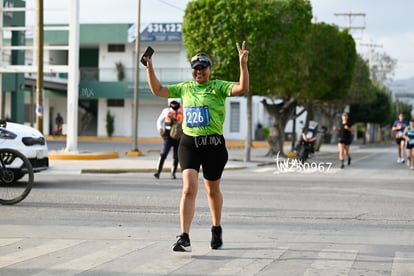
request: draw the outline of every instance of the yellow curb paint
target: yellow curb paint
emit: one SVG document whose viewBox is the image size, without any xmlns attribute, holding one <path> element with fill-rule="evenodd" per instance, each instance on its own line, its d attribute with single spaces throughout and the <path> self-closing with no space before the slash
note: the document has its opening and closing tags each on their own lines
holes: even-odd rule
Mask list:
<svg viewBox="0 0 414 276">
<path fill-rule="evenodd" d="M 119 156 L 118 152 L 105 152 L 103 153 L 87 153 L 71 154 L 59 153 L 55 154 L 53 153 L 49 153 L 49 159 L 52 160 L 89 160 L 108 159 L 112 159 L 119 158 Z"/>
<path fill-rule="evenodd" d="M 142 153 L 139 151 L 128 151 L 124 153 L 126 154 L 124 155 L 129 156 L 134 156 L 132 157 L 142 156 Z"/>
</svg>

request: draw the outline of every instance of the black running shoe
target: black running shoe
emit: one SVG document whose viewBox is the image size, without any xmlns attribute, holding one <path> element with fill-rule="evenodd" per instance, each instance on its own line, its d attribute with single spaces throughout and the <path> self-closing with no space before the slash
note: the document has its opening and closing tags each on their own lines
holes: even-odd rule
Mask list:
<svg viewBox="0 0 414 276">
<path fill-rule="evenodd" d="M 349 157 L 348 160 L 348 165 L 352 164 L 351 163 L 351 157 Z"/>
<path fill-rule="evenodd" d="M 182 234 L 177 236 L 178 239 L 176 243 L 174 243 L 173 247 L 173 251 L 178 252 L 191 252 L 192 250 L 190 242 L 189 235 L 186 233 L 182 233 Z"/>
<path fill-rule="evenodd" d="M 221 248 L 223 244 L 222 235 L 222 230 L 221 226 L 213 226 L 211 229 L 212 234 L 211 245 L 211 249 L 217 249 Z"/>
</svg>

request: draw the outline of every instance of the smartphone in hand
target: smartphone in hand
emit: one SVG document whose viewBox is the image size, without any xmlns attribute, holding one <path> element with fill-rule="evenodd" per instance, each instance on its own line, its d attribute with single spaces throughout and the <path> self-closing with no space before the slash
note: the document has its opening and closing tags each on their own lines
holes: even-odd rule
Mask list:
<svg viewBox="0 0 414 276">
<path fill-rule="evenodd" d="M 150 46 L 148 46 L 145 51 L 141 57 L 140 62 L 141 60 L 141 63 L 145 66 L 147 66 L 147 62 L 144 58 L 144 57 L 151 58 L 154 52 L 154 49 Z"/>
</svg>

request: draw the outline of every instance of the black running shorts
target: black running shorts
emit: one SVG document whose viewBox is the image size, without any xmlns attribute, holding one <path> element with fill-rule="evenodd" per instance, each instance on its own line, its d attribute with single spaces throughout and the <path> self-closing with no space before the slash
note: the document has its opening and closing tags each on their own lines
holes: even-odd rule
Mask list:
<svg viewBox="0 0 414 276">
<path fill-rule="evenodd" d="M 352 138 L 339 138 L 338 142 L 339 144 L 350 145 L 352 142 Z"/>
<path fill-rule="evenodd" d="M 406 140 L 404 138 L 400 137 L 395 139 L 397 145 L 400 145 L 402 141 L 403 142 Z"/>
<path fill-rule="evenodd" d="M 216 135 L 200 136 L 194 137 L 183 134 L 180 140 L 179 153 L 178 153 L 181 170 L 190 169 L 195 169 L 198 173 L 202 165 L 203 177 L 208 180 L 214 181 L 221 178 L 224 168 L 228 160 L 228 152 L 225 145 L 225 140 L 223 135 Z"/>
</svg>

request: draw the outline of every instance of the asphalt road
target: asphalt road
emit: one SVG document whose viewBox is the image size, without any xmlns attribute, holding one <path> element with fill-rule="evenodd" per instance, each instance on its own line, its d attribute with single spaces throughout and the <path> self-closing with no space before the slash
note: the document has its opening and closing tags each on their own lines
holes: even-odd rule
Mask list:
<svg viewBox="0 0 414 276">
<path fill-rule="evenodd" d="M 16 206 L 0 206 L 2 213 L 0 224 L 0 275 L 214 275 L 348 275 L 352 276 L 389 275 L 414 275 L 414 173 L 404 165 L 395 163 L 395 147 L 354 147 L 352 164 L 342 170 L 335 166 L 337 155 L 333 153 L 315 155 L 308 167 L 303 168 L 277 163 L 237 170 L 225 170 L 222 183 L 224 199 L 223 222 L 224 249 L 220 250 L 209 250 L 210 228 L 211 224 L 207 201 L 201 179 L 196 211 L 190 235 L 193 249 L 193 253 L 173 253 L 171 248 L 179 231 L 179 217 L 178 208 L 181 191 L 181 181 L 167 178 L 154 179 L 152 173 L 86 174 L 73 173 L 65 170 L 52 170 L 36 175 L 36 182 L 30 196 Z"/>
</svg>

